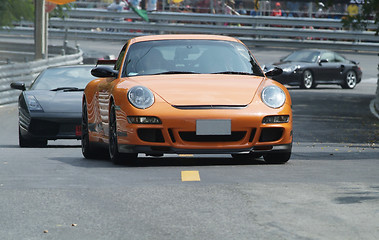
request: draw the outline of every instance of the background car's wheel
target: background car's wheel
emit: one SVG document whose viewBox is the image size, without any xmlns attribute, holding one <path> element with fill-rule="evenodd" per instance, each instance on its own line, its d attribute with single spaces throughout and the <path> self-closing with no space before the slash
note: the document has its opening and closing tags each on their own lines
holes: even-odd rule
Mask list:
<svg viewBox="0 0 379 240">
<path fill-rule="evenodd" d="M 240 160 L 250 160 L 258 158 L 262 156 L 262 154 L 253 152 L 249 152 L 251 153 L 231 154 L 233 158 Z"/>
<path fill-rule="evenodd" d="M 263 156 L 266 163 L 273 164 L 283 164 L 287 162 L 290 158 L 291 154 L 291 151 L 286 151 L 288 152 L 272 152 L 268 153 Z"/>
<path fill-rule="evenodd" d="M 341 88 L 348 89 L 352 89 L 356 86 L 357 82 L 357 78 L 356 73 L 352 70 L 351 70 L 347 72 L 344 82 L 341 86 L 343 87 Z"/>
<path fill-rule="evenodd" d="M 48 142 L 48 140 L 44 139 L 28 139 L 22 136 L 20 126 L 19 127 L 19 146 L 22 147 L 46 147 Z"/>
<path fill-rule="evenodd" d="M 82 134 L 81 138 L 82 152 L 83 156 L 87 159 L 104 159 L 109 158 L 107 149 L 105 148 L 98 147 L 94 146 L 94 144 L 89 141 L 89 135 L 88 120 L 88 116 L 86 103 L 83 103 L 82 114 Z"/>
<path fill-rule="evenodd" d="M 314 82 L 313 75 L 311 71 L 310 70 L 306 70 L 303 72 L 302 79 L 300 86 L 301 88 L 306 89 L 314 88 L 317 85 Z"/>
<path fill-rule="evenodd" d="M 113 163 L 118 165 L 121 164 L 129 164 L 134 162 L 137 158 L 138 153 L 120 153 L 118 149 L 117 130 L 117 124 L 115 110 L 114 104 L 112 104 L 110 109 L 109 118 L 109 156 Z"/>
</svg>

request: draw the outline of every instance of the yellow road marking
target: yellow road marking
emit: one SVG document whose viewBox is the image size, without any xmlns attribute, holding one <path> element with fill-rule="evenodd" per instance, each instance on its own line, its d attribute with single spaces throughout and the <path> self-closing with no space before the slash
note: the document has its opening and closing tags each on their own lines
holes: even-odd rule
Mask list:
<svg viewBox="0 0 379 240">
<path fill-rule="evenodd" d="M 182 181 L 200 181 L 200 178 L 199 171 L 181 171 L 181 177 Z"/>
<path fill-rule="evenodd" d="M 193 154 L 179 154 L 180 157 L 193 157 Z"/>
</svg>

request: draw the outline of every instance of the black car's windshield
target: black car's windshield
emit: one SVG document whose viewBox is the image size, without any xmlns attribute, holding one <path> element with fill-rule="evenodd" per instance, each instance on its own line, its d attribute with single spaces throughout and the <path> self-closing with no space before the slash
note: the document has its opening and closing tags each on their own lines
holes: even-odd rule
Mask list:
<svg viewBox="0 0 379 240">
<path fill-rule="evenodd" d="M 47 69 L 39 75 L 32 85 L 30 89 L 37 90 L 48 90 L 61 91 L 59 90 L 66 91 L 74 91 L 83 90 L 88 82 L 96 78 L 91 75 L 91 71 L 92 67 L 90 66 L 76 66 L 74 67 L 63 67 L 51 68 Z"/>
<path fill-rule="evenodd" d="M 182 74 L 227 73 L 237 73 L 263 76 L 263 73 L 259 66 L 244 45 L 236 42 L 215 40 L 194 40 L 165 40 L 141 42 L 131 45 L 127 55 L 123 70 L 123 76 L 151 75 L 162 74 Z"/>
<path fill-rule="evenodd" d="M 300 51 L 296 51 L 292 53 L 286 57 L 281 60 L 283 62 L 305 62 L 312 63 L 316 62 L 320 53 L 317 51 L 307 50 L 304 50 Z"/>
</svg>

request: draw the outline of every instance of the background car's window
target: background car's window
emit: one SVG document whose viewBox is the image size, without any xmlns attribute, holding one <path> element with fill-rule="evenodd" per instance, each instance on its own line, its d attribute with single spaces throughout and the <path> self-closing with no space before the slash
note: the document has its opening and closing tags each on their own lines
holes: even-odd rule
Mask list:
<svg viewBox="0 0 379 240">
<path fill-rule="evenodd" d="M 249 51 L 240 43 L 226 41 L 206 40 L 164 40 L 160 41 L 153 41 L 136 43 L 131 46 L 127 54 L 123 75 L 124 76 L 149 75 L 152 74 L 189 72 L 196 73 L 239 72 L 263 76 L 263 72 L 255 61 L 250 55 Z"/>
<path fill-rule="evenodd" d="M 79 67 L 59 68 L 55 68 L 47 69 L 38 76 L 36 80 L 32 84 L 30 89 L 39 90 L 50 90 L 62 87 L 75 87 L 80 89 L 84 89 L 88 82 L 96 78 L 91 75 L 91 71 L 92 67 L 88 66 L 89 67 Z"/>
<path fill-rule="evenodd" d="M 319 55 L 319 52 L 315 51 L 312 51 L 307 50 L 303 51 L 297 51 L 292 53 L 283 59 L 281 60 L 284 62 L 307 62 L 311 63 L 316 62 L 317 59 Z"/>
<path fill-rule="evenodd" d="M 338 54 L 335 54 L 335 61 L 338 62 L 346 62 L 346 59 L 342 56 Z"/>
<path fill-rule="evenodd" d="M 330 52 L 324 52 L 326 53 L 322 53 L 320 59 L 321 60 L 327 60 L 329 63 L 334 62 L 335 62 L 334 53 Z"/>
</svg>

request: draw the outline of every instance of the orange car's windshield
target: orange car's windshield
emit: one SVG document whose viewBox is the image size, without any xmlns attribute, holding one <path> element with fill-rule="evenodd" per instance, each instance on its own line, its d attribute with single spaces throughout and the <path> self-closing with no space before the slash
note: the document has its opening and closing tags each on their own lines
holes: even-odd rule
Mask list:
<svg viewBox="0 0 379 240">
<path fill-rule="evenodd" d="M 216 73 L 237 74 L 245 74 L 263 76 L 263 73 L 259 66 L 244 45 L 236 42 L 215 40 L 197 40 L 162 40 L 141 42 L 131 45 L 127 53 L 123 69 L 123 76 L 135 76 L 144 75 L 192 73 L 193 74 L 212 74 Z"/>
</svg>

